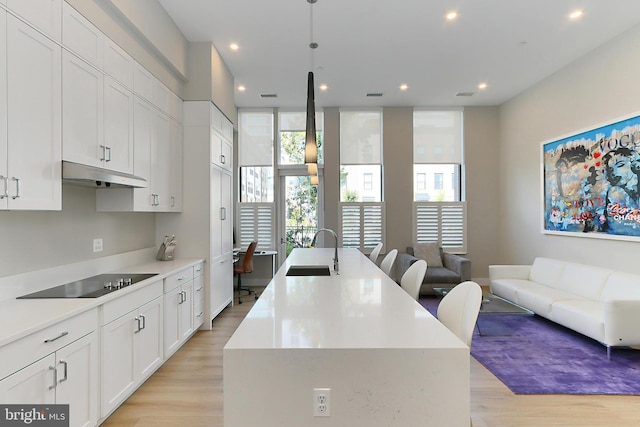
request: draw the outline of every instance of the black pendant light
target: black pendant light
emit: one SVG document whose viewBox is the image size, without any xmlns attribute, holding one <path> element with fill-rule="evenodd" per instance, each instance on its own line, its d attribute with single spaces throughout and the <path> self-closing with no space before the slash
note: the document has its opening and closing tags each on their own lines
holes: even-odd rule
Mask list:
<svg viewBox="0 0 640 427">
<path fill-rule="evenodd" d="M 307 89 L 306 123 L 305 146 L 305 162 L 308 166 L 309 175 L 315 174 L 317 177 L 317 145 L 316 134 L 315 111 L 314 80 L 314 72 L 313 74 L 314 62 L 313 52 L 319 45 L 313 41 L 313 5 L 318 0 L 306 0 L 310 5 L 310 42 L 309 46 L 311 50 L 311 70 L 308 74 Z"/>
</svg>

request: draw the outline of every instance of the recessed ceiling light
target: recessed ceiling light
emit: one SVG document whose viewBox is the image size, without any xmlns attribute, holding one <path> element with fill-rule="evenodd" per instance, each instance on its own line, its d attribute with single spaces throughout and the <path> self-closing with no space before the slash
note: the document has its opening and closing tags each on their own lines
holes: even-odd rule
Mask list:
<svg viewBox="0 0 640 427">
<path fill-rule="evenodd" d="M 489 85 L 485 82 L 483 82 L 477 85 L 478 89 L 483 90 L 487 88 L 488 86 Z"/>
<path fill-rule="evenodd" d="M 401 89 L 399 90 L 403 90 L 403 91 L 408 89 L 408 85 L 406 84 L 401 84 L 399 88 Z"/>
<path fill-rule="evenodd" d="M 246 90 L 246 87 L 244 85 L 240 85 L 237 87 L 238 91 L 241 91 L 242 92 Z"/>
<path fill-rule="evenodd" d="M 237 50 L 239 49 L 239 45 L 236 43 L 232 43 L 231 42 L 230 47 L 233 50 Z"/>
<path fill-rule="evenodd" d="M 451 21 L 456 19 L 458 17 L 458 13 L 455 11 L 449 11 L 446 16 L 447 20 Z"/>
<path fill-rule="evenodd" d="M 572 12 L 571 12 L 569 16 L 569 18 L 573 20 L 576 19 L 580 18 L 583 14 L 583 11 L 581 10 L 576 10 Z"/>
<path fill-rule="evenodd" d="M 325 91 L 329 88 L 328 87 L 326 84 L 321 84 L 319 87 L 320 90 Z"/>
</svg>

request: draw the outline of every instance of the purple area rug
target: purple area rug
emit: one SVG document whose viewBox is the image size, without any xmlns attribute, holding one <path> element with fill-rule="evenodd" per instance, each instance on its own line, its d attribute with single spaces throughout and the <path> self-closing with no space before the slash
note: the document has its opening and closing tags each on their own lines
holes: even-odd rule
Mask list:
<svg viewBox="0 0 640 427">
<path fill-rule="evenodd" d="M 474 333 L 471 354 L 509 388 L 514 394 L 591 394 L 614 395 L 640 395 L 640 351 L 627 348 L 612 348 L 611 360 L 607 360 L 606 347 L 593 340 L 538 316 L 534 316 L 519 324 L 509 325 L 508 322 L 514 322 L 514 316 L 500 316 L 505 328 L 514 330 L 511 335 L 479 335 L 477 327 Z M 420 298 L 420 303 L 435 316 L 439 298 Z"/>
</svg>

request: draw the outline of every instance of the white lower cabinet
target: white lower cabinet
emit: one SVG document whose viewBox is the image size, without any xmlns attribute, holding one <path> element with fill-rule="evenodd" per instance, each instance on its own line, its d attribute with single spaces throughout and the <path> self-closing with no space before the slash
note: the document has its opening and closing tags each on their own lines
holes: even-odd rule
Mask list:
<svg viewBox="0 0 640 427">
<path fill-rule="evenodd" d="M 164 312 L 164 354 L 166 358 L 173 354 L 189 337 L 194 332 L 193 321 L 193 311 L 194 307 L 193 300 L 194 293 L 193 270 L 194 269 L 190 268 L 165 279 Z"/>
<path fill-rule="evenodd" d="M 0 401 L 4 404 L 69 404 L 70 427 L 95 426 L 98 419 L 98 339 L 95 330 L 98 322 L 95 309 L 28 336 L 4 347 L 0 351 L 5 369 L 9 369 L 13 366 L 24 365 L 25 354 L 42 355 L 45 351 L 49 353 L 0 381 Z"/>
<path fill-rule="evenodd" d="M 101 383 L 102 397 L 101 416 L 106 417 L 163 363 L 163 314 L 162 281 L 157 282 L 124 297 L 105 304 L 103 308 L 102 345 L 102 368 Z"/>
<path fill-rule="evenodd" d="M 205 316 L 204 307 L 205 296 L 204 275 L 204 266 L 202 263 L 194 266 L 194 298 L 193 325 L 194 330 L 198 329 L 203 325 Z"/>
</svg>

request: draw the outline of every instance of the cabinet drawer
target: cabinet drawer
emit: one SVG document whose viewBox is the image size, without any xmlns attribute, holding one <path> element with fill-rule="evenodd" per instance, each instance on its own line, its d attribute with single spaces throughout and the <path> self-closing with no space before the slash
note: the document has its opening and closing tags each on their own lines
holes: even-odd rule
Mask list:
<svg viewBox="0 0 640 427">
<path fill-rule="evenodd" d="M 0 379 L 56 351 L 62 347 L 96 330 L 97 326 L 97 309 L 94 308 L 71 318 L 62 321 L 11 343 L 0 348 Z"/>
<path fill-rule="evenodd" d="M 160 280 L 135 291 L 110 302 L 105 303 L 102 307 L 102 319 L 100 325 L 105 325 L 133 310 L 158 297 L 162 296 L 162 281 Z"/>
<path fill-rule="evenodd" d="M 193 279 L 194 275 L 194 267 L 188 267 L 164 279 L 164 291 L 165 293 L 175 288 L 180 285 L 189 281 Z"/>
<path fill-rule="evenodd" d="M 194 264 L 193 270 L 193 274 L 194 278 L 200 276 L 202 276 L 204 273 L 204 262 L 202 262 L 195 265 Z"/>
</svg>

